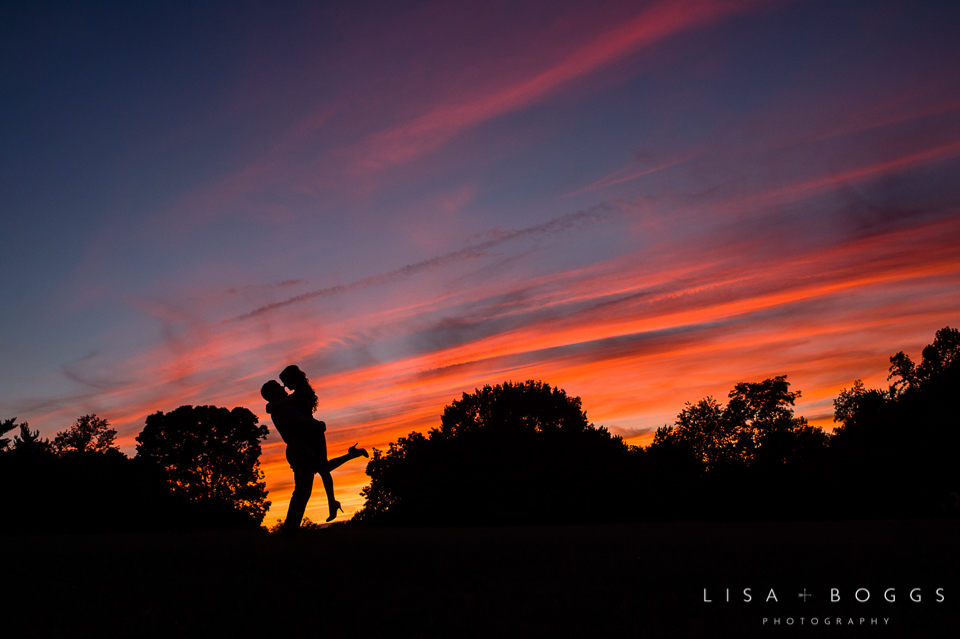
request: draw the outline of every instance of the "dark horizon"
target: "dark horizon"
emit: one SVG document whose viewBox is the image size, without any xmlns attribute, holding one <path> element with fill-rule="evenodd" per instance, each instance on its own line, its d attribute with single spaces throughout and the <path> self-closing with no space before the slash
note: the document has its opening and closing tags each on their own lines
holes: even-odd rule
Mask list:
<svg viewBox="0 0 960 639">
<path fill-rule="evenodd" d="M 830 433 L 794 413 L 800 394 L 784 376 L 734 385 L 725 402 L 709 397 L 686 403 L 673 424 L 660 427 L 649 447 L 629 446 L 606 428 L 591 423 L 580 399 L 541 381 L 509 382 L 464 393 L 445 407 L 439 424 L 425 433 L 414 431 L 377 450 L 363 466 L 370 481 L 361 491 L 366 503 L 349 521 L 360 526 L 468 526 L 692 520 L 721 521 L 829 520 L 960 517 L 960 478 L 952 456 L 960 446 L 960 415 L 954 403 L 960 384 L 960 330 L 944 326 L 917 359 L 901 351 L 890 357 L 890 386 L 870 390 L 858 380 L 834 400 L 836 428 Z M 318 473 L 322 476 L 330 522 L 342 511 L 330 474 L 343 464 L 369 455 L 360 446 L 339 457 L 327 454 L 324 423 L 309 417 L 317 399 L 299 367 L 283 380 L 298 390 L 290 396 L 276 380 L 263 385 L 273 425 L 282 432 L 290 474 L 296 477 L 296 507 L 291 503 L 283 527 L 264 519 L 271 506 L 260 464 L 261 444 L 270 431 L 248 408 L 186 407 L 149 416 L 137 440 L 137 456 L 130 460 L 115 444 L 116 430 L 96 415 L 85 415 L 50 441 L 14 418 L 3 420 L 0 435 L 0 480 L 18 488 L 9 505 L 13 516 L 0 529 L 5 534 L 68 532 L 234 529 L 264 529 L 296 535 Z M 884 490 L 863 490 L 864 484 L 885 486 Z M 101 495 L 109 495 L 110 510 L 104 510 Z"/>
</svg>

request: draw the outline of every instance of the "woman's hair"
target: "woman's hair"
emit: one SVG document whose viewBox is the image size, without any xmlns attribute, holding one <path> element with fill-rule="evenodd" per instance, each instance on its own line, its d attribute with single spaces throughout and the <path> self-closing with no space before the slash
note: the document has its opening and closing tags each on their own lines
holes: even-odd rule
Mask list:
<svg viewBox="0 0 960 639">
<path fill-rule="evenodd" d="M 307 416 L 312 415 L 316 410 L 318 406 L 318 398 L 306 376 L 298 366 L 294 365 L 289 365 L 280 373 L 280 378 L 286 386 L 294 391 L 290 396 L 290 400 L 293 405 Z"/>
</svg>

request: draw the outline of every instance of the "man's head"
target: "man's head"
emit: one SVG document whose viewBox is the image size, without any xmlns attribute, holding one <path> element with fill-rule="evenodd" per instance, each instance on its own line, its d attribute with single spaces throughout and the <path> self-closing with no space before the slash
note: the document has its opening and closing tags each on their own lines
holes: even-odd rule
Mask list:
<svg viewBox="0 0 960 639">
<path fill-rule="evenodd" d="M 287 393 L 283 386 L 278 382 L 274 380 L 270 380 L 261 386 L 261 396 L 268 402 L 280 400 L 287 397 Z"/>
</svg>

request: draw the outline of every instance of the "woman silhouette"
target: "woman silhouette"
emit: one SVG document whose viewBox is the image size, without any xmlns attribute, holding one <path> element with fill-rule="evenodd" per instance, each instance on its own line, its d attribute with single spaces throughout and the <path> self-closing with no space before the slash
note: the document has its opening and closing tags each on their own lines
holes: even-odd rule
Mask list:
<svg viewBox="0 0 960 639">
<path fill-rule="evenodd" d="M 367 451 L 354 445 L 349 448 L 346 454 L 328 461 L 325 434 L 326 426 L 324 422 L 314 419 L 313 414 L 318 405 L 318 398 L 307 377 L 297 365 L 289 365 L 281 372 L 280 379 L 284 386 L 293 392 L 284 401 L 288 403 L 311 422 L 313 427 L 307 429 L 307 439 L 318 463 L 315 472 L 320 475 L 326 494 L 329 510 L 328 523 L 336 518 L 338 510 L 343 511 L 340 503 L 335 499 L 333 481 L 330 472 L 347 461 L 361 456 L 368 457 Z M 295 500 L 298 507 L 301 500 L 304 508 L 312 490 L 313 472 L 309 473 L 309 481 L 304 477 L 305 473 L 298 474 L 295 469 L 295 487 L 294 494 L 291 498 L 291 508 Z"/>
</svg>

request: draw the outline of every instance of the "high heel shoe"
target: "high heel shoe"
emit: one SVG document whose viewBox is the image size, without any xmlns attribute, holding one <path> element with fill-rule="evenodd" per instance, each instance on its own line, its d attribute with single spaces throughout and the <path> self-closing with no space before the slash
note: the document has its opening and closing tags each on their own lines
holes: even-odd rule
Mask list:
<svg viewBox="0 0 960 639">
<path fill-rule="evenodd" d="M 343 511 L 342 507 L 339 501 L 333 501 L 330 505 L 330 510 L 331 514 L 326 521 L 329 522 L 333 521 L 337 516 L 338 509 L 341 513 Z"/>
<path fill-rule="evenodd" d="M 351 456 L 356 457 L 362 456 L 366 458 L 369 458 L 368 452 L 362 448 L 357 449 L 357 444 L 355 444 L 349 448 L 348 452 Z"/>
</svg>

